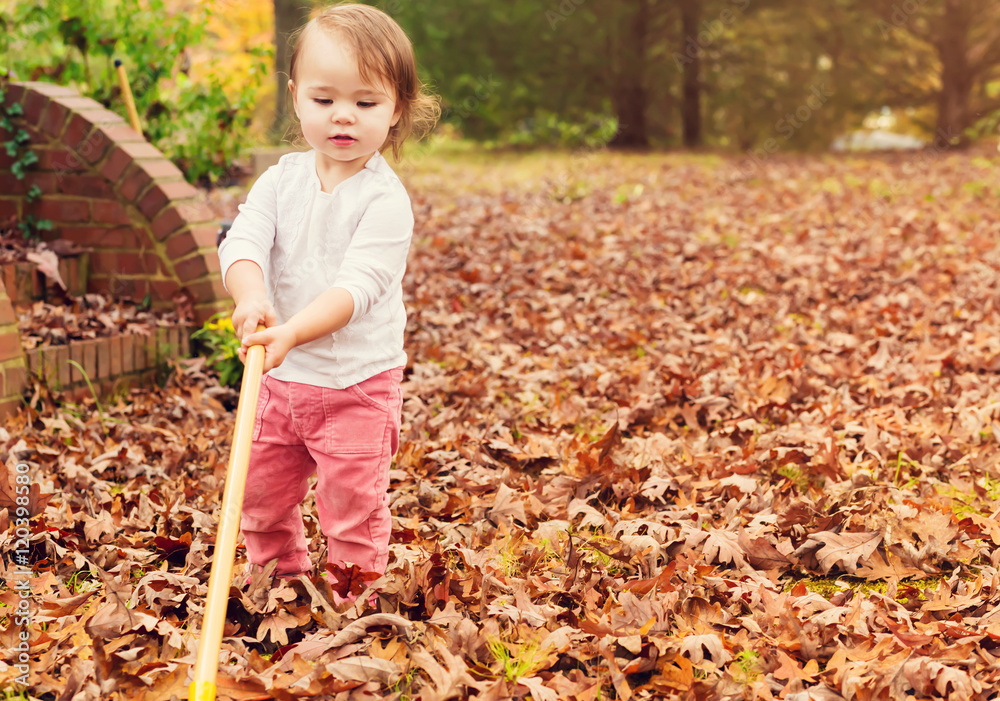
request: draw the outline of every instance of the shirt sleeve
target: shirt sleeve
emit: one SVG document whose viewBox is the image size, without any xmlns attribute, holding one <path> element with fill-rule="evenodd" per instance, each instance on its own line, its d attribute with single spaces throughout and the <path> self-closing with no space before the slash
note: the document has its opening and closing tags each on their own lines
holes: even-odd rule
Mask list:
<svg viewBox="0 0 1000 701">
<path fill-rule="evenodd" d="M 394 283 L 399 284 L 405 267 L 414 226 L 414 220 L 411 203 L 404 189 L 400 186 L 375 197 L 367 207 L 351 240 L 333 285 L 347 290 L 353 296 L 354 312 L 348 324 L 366 315 L 376 303 L 384 297 Z"/>
<path fill-rule="evenodd" d="M 277 192 L 278 166 L 273 166 L 263 173 L 252 186 L 245 202 L 238 207 L 239 212 L 225 238 L 218 250 L 223 286 L 229 267 L 239 260 L 251 260 L 258 264 L 262 271 L 266 274 L 269 257 L 275 238 L 277 213 Z"/>
</svg>

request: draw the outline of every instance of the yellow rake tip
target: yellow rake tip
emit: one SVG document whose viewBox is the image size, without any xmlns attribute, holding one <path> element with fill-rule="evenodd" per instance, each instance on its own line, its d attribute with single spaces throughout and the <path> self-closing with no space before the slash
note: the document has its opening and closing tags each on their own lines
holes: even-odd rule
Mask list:
<svg viewBox="0 0 1000 701">
<path fill-rule="evenodd" d="M 189 688 L 189 701 L 215 701 L 216 697 L 216 684 L 209 681 L 193 681 Z"/>
</svg>

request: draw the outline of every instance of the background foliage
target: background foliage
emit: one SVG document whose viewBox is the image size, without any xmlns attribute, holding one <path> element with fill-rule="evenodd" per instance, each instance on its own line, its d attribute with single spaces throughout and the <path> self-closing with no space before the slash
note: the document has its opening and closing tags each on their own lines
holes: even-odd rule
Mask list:
<svg viewBox="0 0 1000 701">
<path fill-rule="evenodd" d="M 990 0 L 832 0 L 823 3 L 776 0 L 637 0 L 609 3 L 592 0 L 434 0 L 369 0 L 396 18 L 414 41 L 423 79 L 441 96 L 444 109 L 441 132 L 496 146 L 695 147 L 762 153 L 826 148 L 836 136 L 861 127 L 891 129 L 948 147 L 996 134 L 1000 111 L 1000 5 Z M 121 109 L 111 58 L 120 55 L 128 66 L 148 136 L 180 165 L 193 181 L 223 178 L 245 145 L 287 138 L 283 73 L 288 31 L 304 19 L 303 6 L 319 9 L 318 0 L 275 0 L 240 3 L 235 0 L 59 0 L 36 5 L 8 0 L 0 14 L 6 66 L 20 77 L 73 83 L 114 109 Z"/>
<path fill-rule="evenodd" d="M 1000 5 L 984 0 L 874 0 L 834 0 L 822 3 L 779 0 L 634 0 L 623 2 L 513 0 L 502 4 L 479 0 L 437 0 L 433 3 L 389 0 L 372 3 L 392 13 L 411 35 L 426 73 L 450 107 L 446 118 L 474 138 L 549 142 L 561 140 L 571 127 L 622 119 L 623 114 L 640 110 L 646 124 L 639 145 L 679 146 L 683 143 L 682 116 L 692 101 L 700 103 L 702 144 L 745 150 L 775 137 L 791 150 L 826 146 L 838 133 L 863 126 L 866 118 L 889 106 L 895 128 L 931 139 L 942 127 L 953 141 L 983 125 L 1000 106 Z M 783 140 L 781 120 L 803 107 L 815 88 L 832 95 Z M 695 62 L 694 95 L 684 95 L 684 74 Z M 551 116 L 556 115 L 563 128 L 550 128 Z"/>
</svg>

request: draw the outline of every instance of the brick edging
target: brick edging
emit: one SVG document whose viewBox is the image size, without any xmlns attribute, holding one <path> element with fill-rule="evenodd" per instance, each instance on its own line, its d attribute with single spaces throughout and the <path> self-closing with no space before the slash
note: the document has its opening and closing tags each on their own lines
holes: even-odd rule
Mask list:
<svg viewBox="0 0 1000 701">
<path fill-rule="evenodd" d="M 90 339 L 75 339 L 65 346 L 44 346 L 26 351 L 27 371 L 24 377 L 25 384 L 30 377 L 45 382 L 54 390 L 67 392 L 71 396 L 89 395 L 91 385 L 101 397 L 123 387 L 148 386 L 154 383 L 158 366 L 167 359 L 190 356 L 191 334 L 196 327 L 188 325 L 175 325 L 167 327 L 158 327 L 148 336 L 140 334 L 118 334 Z M 73 365 L 70 361 L 80 364 L 82 370 Z"/>
</svg>

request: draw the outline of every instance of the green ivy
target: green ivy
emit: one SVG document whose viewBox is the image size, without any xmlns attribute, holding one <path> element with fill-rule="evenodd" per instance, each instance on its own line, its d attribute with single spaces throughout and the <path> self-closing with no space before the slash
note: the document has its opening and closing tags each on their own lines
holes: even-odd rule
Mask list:
<svg viewBox="0 0 1000 701">
<path fill-rule="evenodd" d="M 27 174 L 26 170 L 38 162 L 37 155 L 29 148 L 30 134 L 16 124 L 15 120 L 24 115 L 20 103 L 15 103 L 9 106 L 5 104 L 6 86 L 0 82 L 0 127 L 14 136 L 3 143 L 7 156 L 15 159 L 11 166 L 11 171 L 17 179 L 24 180 Z M 53 223 L 47 219 L 38 218 L 30 213 L 25 219 L 17 224 L 24 238 L 40 239 L 42 230 L 52 230 Z M 26 199 L 28 205 L 38 200 L 43 193 L 37 185 L 32 185 L 27 192 Z M 4 81 L 5 77 L 0 74 L 0 81 Z M 0 25 L 5 24 L 0 17 Z"/>
</svg>

